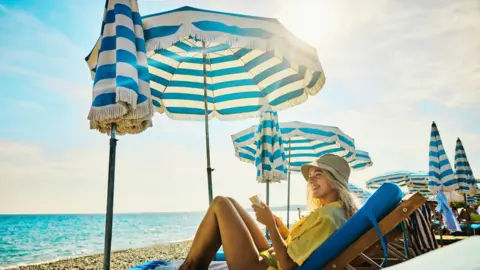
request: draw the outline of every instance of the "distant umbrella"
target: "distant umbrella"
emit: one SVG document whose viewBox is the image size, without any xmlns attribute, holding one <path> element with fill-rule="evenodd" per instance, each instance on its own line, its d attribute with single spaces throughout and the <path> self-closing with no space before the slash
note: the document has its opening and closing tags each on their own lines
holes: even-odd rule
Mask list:
<svg viewBox="0 0 480 270">
<path fill-rule="evenodd" d="M 456 177 L 458 182 L 459 188 L 458 192 L 468 195 L 475 195 L 477 192 L 477 184 L 471 168 L 464 148 L 460 138 L 458 138 L 456 143 L 455 156 L 455 161 L 454 165 Z"/>
<path fill-rule="evenodd" d="M 369 167 L 373 165 L 368 152 L 355 149 L 355 144 L 354 139 L 347 135 L 337 127 L 307 123 L 295 121 L 296 122 L 288 122 L 279 124 L 288 166 L 287 224 L 289 224 L 290 186 L 290 172 L 300 172 L 301 166 L 307 164 L 324 155 L 329 153 L 337 155 L 345 158 L 353 170 L 361 170 Z M 251 127 L 232 135 L 232 139 L 236 155 L 239 159 L 245 162 L 253 163 L 255 159 L 254 153 L 256 153 L 254 141 L 255 132 L 258 126 Z"/>
<path fill-rule="evenodd" d="M 436 199 L 438 203 L 436 210 L 443 215 L 446 227 L 451 231 L 459 231 L 460 229 L 446 198 L 443 192 L 449 192 L 458 189 L 458 184 L 443 146 L 441 138 L 435 122 L 433 122 L 431 129 L 429 159 L 429 180 L 428 185 L 430 190 L 436 195 Z"/>
<path fill-rule="evenodd" d="M 438 129 L 434 121 L 432 124 L 429 148 L 429 180 L 428 184 L 431 191 L 435 194 L 440 191 L 450 192 L 458 189 L 458 183 L 451 166 L 445 151 L 443 145 Z"/>
</svg>

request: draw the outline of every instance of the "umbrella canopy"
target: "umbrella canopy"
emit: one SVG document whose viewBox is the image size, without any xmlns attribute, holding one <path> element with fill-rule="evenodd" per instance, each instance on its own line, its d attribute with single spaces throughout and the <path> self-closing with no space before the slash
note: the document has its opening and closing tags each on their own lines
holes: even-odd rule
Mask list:
<svg viewBox="0 0 480 270">
<path fill-rule="evenodd" d="M 320 157 L 328 153 L 336 154 L 345 158 L 350 165 L 352 169 L 359 170 L 369 167 L 373 164 L 367 152 L 355 149 L 354 139 L 342 132 L 339 128 L 330 126 L 312 124 L 295 121 L 297 122 L 292 122 L 280 123 L 281 135 L 284 141 L 285 155 L 289 161 L 290 171 L 299 172 L 302 165 L 307 164 Z M 255 147 L 253 138 L 257 127 L 253 126 L 249 128 L 232 135 L 236 156 L 241 160 L 246 162 L 253 163 L 254 159 Z"/>
<path fill-rule="evenodd" d="M 376 189 L 380 187 L 383 183 L 388 182 L 394 183 L 402 187 L 407 187 L 409 193 L 413 193 L 418 192 L 422 194 L 425 198 L 431 198 L 433 194 L 428 188 L 428 180 L 429 176 L 427 172 L 396 171 L 390 172 L 380 175 L 374 177 L 368 180 L 366 183 L 367 188 L 372 189 Z"/>
<path fill-rule="evenodd" d="M 93 100 L 88 117 L 91 129 L 96 129 L 103 133 L 110 133 L 112 124 L 115 124 L 117 135 L 139 133 L 151 126 L 151 120 L 153 112 L 148 68 L 143 28 L 136 0 L 110 0 L 106 2 L 100 37 L 96 46 L 86 58 L 87 63 L 90 69 L 93 82 Z"/>
<path fill-rule="evenodd" d="M 367 180 L 366 184 L 367 188 L 372 189 L 376 189 L 380 187 L 383 183 L 388 182 L 394 183 L 400 186 L 401 187 L 405 187 L 409 181 L 409 177 L 412 173 L 413 172 L 405 171 L 396 171 L 394 172 L 390 172 L 376 176 L 368 180 Z"/>
<path fill-rule="evenodd" d="M 279 182 L 282 180 L 286 180 L 287 176 L 287 170 L 286 161 L 282 139 L 278 122 L 278 117 L 277 113 L 269 110 L 267 110 L 262 116 L 255 135 L 255 163 L 257 170 L 256 178 L 259 183 Z"/>
<path fill-rule="evenodd" d="M 368 197 L 370 197 L 371 193 L 370 192 L 363 189 L 353 184 L 349 183 L 348 186 L 350 191 L 355 194 L 355 195 L 362 203 L 365 202 Z"/>
<path fill-rule="evenodd" d="M 442 141 L 437 127 L 434 121 L 431 127 L 431 132 L 429 148 L 429 180 L 428 185 L 430 190 L 435 194 L 440 191 L 444 191 L 448 192 L 453 191 L 458 189 L 458 183 L 456 178 L 454 174 L 448 158 L 444 149 Z"/>
<path fill-rule="evenodd" d="M 428 189 L 428 182 L 429 176 L 427 172 L 416 172 L 418 173 L 413 173 L 409 176 L 409 180 L 407 184 L 410 193 L 420 192 L 425 198 L 430 199 L 433 197 L 433 193 Z"/>
<path fill-rule="evenodd" d="M 477 183 L 475 178 L 474 178 L 472 170 L 468 161 L 466 153 L 460 138 L 458 138 L 456 143 L 455 156 L 455 161 L 454 166 L 459 188 L 458 192 L 470 195 L 475 195 L 477 191 Z"/>
<path fill-rule="evenodd" d="M 468 205 L 474 205 L 478 203 L 480 203 L 480 194 L 478 194 L 473 196 L 471 195 L 467 195 L 466 197 L 466 201 Z"/>
</svg>

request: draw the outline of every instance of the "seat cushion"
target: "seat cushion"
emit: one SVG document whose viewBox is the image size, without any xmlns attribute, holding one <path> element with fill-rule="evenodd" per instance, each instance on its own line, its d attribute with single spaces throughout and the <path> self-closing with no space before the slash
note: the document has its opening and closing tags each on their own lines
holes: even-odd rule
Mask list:
<svg viewBox="0 0 480 270">
<path fill-rule="evenodd" d="M 296 268 L 299 269 L 321 269 L 330 261 L 336 257 L 361 236 L 374 227 L 367 217 L 367 213 L 372 212 L 378 223 L 388 214 L 395 209 L 400 202 L 403 196 L 402 192 L 398 185 L 391 183 L 384 183 L 377 191 L 370 196 L 354 216 L 353 216 L 341 227 L 310 256 L 301 267 Z"/>
</svg>

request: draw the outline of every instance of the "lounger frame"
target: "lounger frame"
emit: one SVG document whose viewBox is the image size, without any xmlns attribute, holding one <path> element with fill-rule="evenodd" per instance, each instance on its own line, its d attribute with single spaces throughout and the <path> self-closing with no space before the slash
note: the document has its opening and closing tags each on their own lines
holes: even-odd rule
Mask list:
<svg viewBox="0 0 480 270">
<path fill-rule="evenodd" d="M 371 228 L 370 230 L 359 238 L 333 260 L 328 263 L 324 268 L 328 270 L 347 269 L 360 269 L 354 267 L 350 264 L 355 258 L 359 257 L 377 269 L 383 267 L 363 253 L 377 243 L 380 239 L 375 228 Z M 407 219 L 410 215 L 424 204 L 425 204 L 426 200 L 420 193 L 408 194 L 401 203 L 397 207 L 378 223 L 382 235 L 385 235 L 395 229 L 403 220 Z"/>
</svg>

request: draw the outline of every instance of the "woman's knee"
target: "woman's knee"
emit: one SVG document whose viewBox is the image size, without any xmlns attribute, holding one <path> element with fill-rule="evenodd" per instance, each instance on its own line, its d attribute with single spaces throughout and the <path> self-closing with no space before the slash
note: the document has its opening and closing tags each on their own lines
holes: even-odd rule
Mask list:
<svg viewBox="0 0 480 270">
<path fill-rule="evenodd" d="M 236 200 L 230 197 L 225 197 L 234 204 L 238 204 Z"/>
<path fill-rule="evenodd" d="M 226 203 L 230 203 L 230 201 L 227 197 L 221 196 L 216 196 L 213 200 L 210 206 L 211 207 L 215 207 L 219 205 L 224 205 Z"/>
</svg>

